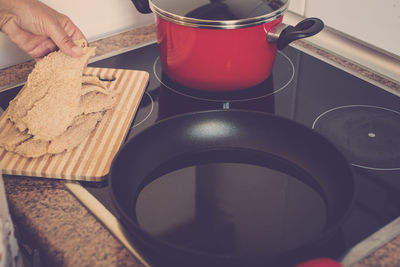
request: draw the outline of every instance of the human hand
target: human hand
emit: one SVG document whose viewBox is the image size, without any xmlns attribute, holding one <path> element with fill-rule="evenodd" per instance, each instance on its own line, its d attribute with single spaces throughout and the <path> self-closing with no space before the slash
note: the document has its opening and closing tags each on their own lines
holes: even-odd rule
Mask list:
<svg viewBox="0 0 400 267">
<path fill-rule="evenodd" d="M 76 25 L 66 16 L 56 11 L 38 0 L 0 0 L 0 30 L 6 34 L 16 44 L 36 60 L 41 58 L 58 48 L 66 54 L 74 57 L 82 55 L 82 49 L 74 44 L 73 40 L 84 39 L 86 38 Z"/>
</svg>

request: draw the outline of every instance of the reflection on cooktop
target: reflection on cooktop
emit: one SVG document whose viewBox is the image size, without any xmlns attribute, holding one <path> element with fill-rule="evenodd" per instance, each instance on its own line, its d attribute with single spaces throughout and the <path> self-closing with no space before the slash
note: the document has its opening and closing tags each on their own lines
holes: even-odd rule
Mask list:
<svg viewBox="0 0 400 267">
<path fill-rule="evenodd" d="M 400 215 L 400 190 L 399 125 L 399 98 L 371 84 L 291 47 L 285 48 L 282 53 L 278 53 L 273 75 L 256 89 L 252 88 L 241 91 L 224 94 L 209 93 L 180 87 L 163 74 L 158 58 L 157 44 L 153 44 L 110 58 L 90 64 L 91 66 L 147 70 L 150 74 L 150 82 L 133 123 L 132 128 L 127 140 L 158 121 L 179 114 L 204 110 L 225 109 L 235 109 L 256 110 L 275 114 L 296 121 L 316 130 L 329 139 L 344 155 L 353 166 L 357 191 L 354 206 L 342 228 L 342 235 L 338 238 L 342 240 L 328 249 L 343 252 L 370 235 Z M 107 187 L 93 188 L 85 185 L 103 204 L 117 216 L 110 198 Z M 231 167 L 230 173 L 236 175 L 247 169 L 247 167 Z M 249 186 L 256 186 L 260 182 L 251 176 Z M 161 179 L 155 186 L 161 190 L 166 190 Z M 169 179 L 176 182 L 180 179 L 172 173 Z M 159 209 L 164 203 L 159 203 L 153 209 Z M 187 192 L 180 190 L 179 195 Z M 189 178 L 184 183 L 191 183 Z M 156 196 L 155 201 L 160 201 Z"/>
</svg>

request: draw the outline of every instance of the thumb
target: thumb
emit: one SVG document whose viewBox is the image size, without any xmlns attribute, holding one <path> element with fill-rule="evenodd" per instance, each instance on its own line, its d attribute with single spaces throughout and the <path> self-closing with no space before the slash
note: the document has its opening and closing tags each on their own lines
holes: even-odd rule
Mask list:
<svg viewBox="0 0 400 267">
<path fill-rule="evenodd" d="M 62 52 L 70 56 L 75 57 L 81 56 L 83 53 L 83 49 L 75 44 L 72 39 L 64 30 L 58 23 L 53 25 L 53 26 L 50 30 L 49 36 Z"/>
</svg>

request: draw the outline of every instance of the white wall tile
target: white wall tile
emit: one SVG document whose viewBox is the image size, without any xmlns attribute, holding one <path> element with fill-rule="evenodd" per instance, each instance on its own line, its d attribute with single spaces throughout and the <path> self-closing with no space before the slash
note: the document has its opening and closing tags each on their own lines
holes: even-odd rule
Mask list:
<svg viewBox="0 0 400 267">
<path fill-rule="evenodd" d="M 400 0 L 385 0 L 381 1 L 371 0 L 307 0 L 305 15 L 308 17 L 313 16 L 321 18 L 327 25 L 364 42 L 384 50 L 400 57 L 400 5 Z"/>
<path fill-rule="evenodd" d="M 305 1 L 307 0 L 291 0 L 289 3 L 289 10 L 302 16 L 304 15 L 305 9 Z"/>
<path fill-rule="evenodd" d="M 29 56 L 16 46 L 15 44 L 11 42 L 5 34 L 1 33 L 0 34 L 0 69 L 13 65 L 27 61 L 32 58 Z"/>
</svg>

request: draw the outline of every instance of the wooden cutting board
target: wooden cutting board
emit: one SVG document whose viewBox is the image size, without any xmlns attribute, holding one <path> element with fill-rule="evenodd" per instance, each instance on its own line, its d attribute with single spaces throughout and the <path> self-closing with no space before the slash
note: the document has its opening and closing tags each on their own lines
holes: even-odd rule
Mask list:
<svg viewBox="0 0 400 267">
<path fill-rule="evenodd" d="M 104 180 L 109 172 L 112 160 L 122 144 L 127 134 L 149 79 L 149 74 L 144 71 L 101 68 L 87 68 L 84 74 L 91 75 L 95 75 L 103 79 L 107 79 L 106 84 L 111 90 L 120 90 L 114 109 L 108 111 L 92 134 L 85 139 L 82 143 L 71 151 L 51 156 L 47 155 L 37 158 L 26 158 L 0 148 L 0 171 L 5 174 L 74 180 L 89 181 L 97 182 Z M 6 110 L 0 118 L 0 132 L 10 126 L 11 122 L 5 118 Z"/>
</svg>

